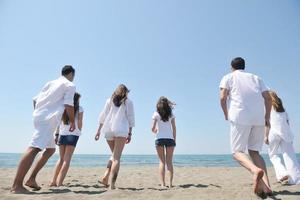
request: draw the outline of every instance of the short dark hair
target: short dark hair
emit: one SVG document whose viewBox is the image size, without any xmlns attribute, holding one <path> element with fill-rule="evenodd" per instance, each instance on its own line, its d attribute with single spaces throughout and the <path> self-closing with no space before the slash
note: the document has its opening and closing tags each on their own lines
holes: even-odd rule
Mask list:
<svg viewBox="0 0 300 200">
<path fill-rule="evenodd" d="M 71 73 L 75 74 L 75 69 L 70 65 L 65 65 L 62 69 L 61 73 L 64 77 L 65 76 Z"/>
<path fill-rule="evenodd" d="M 240 57 L 238 57 L 234 58 L 231 62 L 231 65 L 233 69 L 237 70 L 241 69 L 244 70 L 245 68 L 245 61 L 244 59 Z"/>
</svg>

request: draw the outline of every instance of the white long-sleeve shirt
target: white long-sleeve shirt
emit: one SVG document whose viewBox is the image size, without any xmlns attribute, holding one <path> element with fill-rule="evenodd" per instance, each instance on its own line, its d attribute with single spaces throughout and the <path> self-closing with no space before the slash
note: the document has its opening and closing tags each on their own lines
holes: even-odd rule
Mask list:
<svg viewBox="0 0 300 200">
<path fill-rule="evenodd" d="M 106 102 L 103 110 L 100 114 L 99 121 L 100 124 L 104 124 L 101 130 L 101 133 L 115 133 L 128 134 L 129 130 L 129 127 L 134 127 L 135 125 L 135 117 L 133 103 L 130 99 L 126 99 L 125 103 L 121 104 L 119 107 L 115 106 L 110 97 Z"/>
<path fill-rule="evenodd" d="M 270 122 L 271 127 L 270 132 L 270 134 L 275 134 L 279 136 L 284 140 L 287 142 L 292 142 L 294 138 L 293 134 L 290 127 L 288 123 L 289 120 L 287 112 L 276 112 L 273 107 L 271 111 Z"/>
<path fill-rule="evenodd" d="M 60 123 L 62 115 L 64 111 L 64 105 L 68 105 L 73 106 L 74 97 L 75 91 L 76 89 L 74 84 L 63 76 L 62 76 L 57 79 L 49 82 L 45 85 L 39 94 L 32 99 L 36 102 L 35 108 L 33 114 L 34 119 L 38 121 L 45 121 L 50 120 L 56 118 L 58 123 L 59 121 Z"/>
</svg>

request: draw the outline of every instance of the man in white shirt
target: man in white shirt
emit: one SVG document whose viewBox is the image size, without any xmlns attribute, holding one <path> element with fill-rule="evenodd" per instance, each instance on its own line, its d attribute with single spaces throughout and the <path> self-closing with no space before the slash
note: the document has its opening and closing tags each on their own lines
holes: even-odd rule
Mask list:
<svg viewBox="0 0 300 200">
<path fill-rule="evenodd" d="M 259 195 L 271 195 L 272 193 L 267 175 L 265 163 L 259 152 L 262 148 L 264 137 L 264 132 L 265 126 L 270 126 L 270 122 L 271 100 L 268 91 L 261 78 L 253 74 L 245 72 L 245 62 L 243 58 L 237 57 L 232 60 L 231 65 L 232 72 L 223 77 L 220 84 L 220 96 L 221 106 L 224 112 L 225 120 L 229 121 L 231 125 L 231 149 L 234 157 L 239 163 L 253 174 L 254 192 Z M 246 153 L 247 149 L 251 159 L 250 160 Z"/>
<path fill-rule="evenodd" d="M 11 187 L 11 192 L 16 193 L 28 193 L 28 190 L 23 185 L 24 178 L 31 166 L 37 154 L 42 150 L 46 149 L 37 163 L 32 173 L 31 178 L 27 182 L 27 186 L 39 189 L 35 181 L 35 177 L 38 172 L 45 164 L 49 158 L 55 151 L 54 133 L 60 122 L 65 108 L 70 120 L 70 130 L 71 132 L 75 130 L 73 100 L 76 88 L 73 82 L 75 75 L 75 69 L 69 65 L 65 65 L 62 70 L 62 76 L 55 80 L 48 82 L 37 96 L 33 98 L 34 106 L 33 118 L 35 131 L 29 145 L 29 147 L 23 156 L 19 164 L 12 188 Z"/>
</svg>

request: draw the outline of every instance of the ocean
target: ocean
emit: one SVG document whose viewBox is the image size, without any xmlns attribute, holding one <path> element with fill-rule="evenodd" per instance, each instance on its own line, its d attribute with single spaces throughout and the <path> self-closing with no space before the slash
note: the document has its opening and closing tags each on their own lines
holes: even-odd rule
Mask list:
<svg viewBox="0 0 300 200">
<path fill-rule="evenodd" d="M 175 166 L 180 167 L 190 166 L 193 167 L 235 167 L 239 166 L 229 153 L 228 155 L 174 155 L 173 162 Z M 74 154 L 71 163 L 72 167 L 102 167 L 106 166 L 107 161 L 111 155 L 78 154 Z M 122 165 L 136 166 L 137 165 L 157 165 L 159 161 L 157 155 L 123 155 L 121 159 Z M 17 167 L 19 161 L 22 155 L 23 154 L 9 153 L 0 153 L 0 168 L 13 168 Z M 47 163 L 46 167 L 53 167 L 58 159 L 58 155 L 56 154 L 51 157 Z M 271 164 L 268 155 L 263 155 L 266 162 L 267 166 L 271 166 Z M 297 154 L 298 159 L 300 163 L 300 154 Z"/>
</svg>

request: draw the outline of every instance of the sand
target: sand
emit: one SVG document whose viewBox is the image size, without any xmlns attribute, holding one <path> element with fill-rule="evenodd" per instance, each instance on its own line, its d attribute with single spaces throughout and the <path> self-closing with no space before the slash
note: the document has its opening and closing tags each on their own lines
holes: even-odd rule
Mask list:
<svg viewBox="0 0 300 200">
<path fill-rule="evenodd" d="M 121 166 L 121 168 L 117 182 L 118 189 L 113 191 L 108 190 L 96 182 L 103 173 L 106 168 L 71 168 L 65 180 L 65 186 L 58 188 L 50 188 L 48 185 L 52 175 L 52 168 L 46 168 L 41 171 L 37 179 L 38 183 L 42 186 L 41 190 L 28 195 L 12 194 L 9 191 L 16 169 L 0 169 L 0 200 L 47 200 L 51 199 L 64 200 L 88 200 L 97 199 L 110 200 L 114 199 L 123 200 L 152 200 L 170 199 L 179 200 L 216 199 L 220 200 L 224 199 L 232 200 L 237 199 L 241 200 L 254 199 L 259 199 L 252 192 L 252 180 L 250 174 L 241 167 L 231 168 L 216 168 L 194 167 L 175 167 L 174 188 L 168 189 L 162 189 L 158 184 L 158 171 L 157 166 Z M 269 168 L 270 179 L 276 196 L 268 199 L 300 200 L 300 185 L 296 186 L 282 186 L 276 182 L 273 170 Z"/>
</svg>

